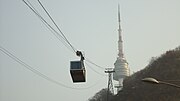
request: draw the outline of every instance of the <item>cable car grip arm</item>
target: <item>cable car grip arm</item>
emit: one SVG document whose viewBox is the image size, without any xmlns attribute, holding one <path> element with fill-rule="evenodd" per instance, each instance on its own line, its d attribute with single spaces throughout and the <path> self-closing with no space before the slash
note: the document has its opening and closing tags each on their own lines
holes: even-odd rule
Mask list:
<svg viewBox="0 0 180 101">
<path fill-rule="evenodd" d="M 81 61 L 83 61 L 85 59 L 81 51 L 76 51 L 76 55 L 80 57 L 81 57 Z"/>
</svg>

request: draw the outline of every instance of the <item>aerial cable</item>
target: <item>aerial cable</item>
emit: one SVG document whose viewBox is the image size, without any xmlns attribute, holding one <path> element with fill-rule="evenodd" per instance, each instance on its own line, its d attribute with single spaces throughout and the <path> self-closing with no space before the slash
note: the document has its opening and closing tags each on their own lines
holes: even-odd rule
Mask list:
<svg viewBox="0 0 180 101">
<path fill-rule="evenodd" d="M 87 63 L 85 63 L 87 67 L 88 67 L 93 71 L 98 74 L 102 76 L 108 76 L 104 74 L 102 74 L 98 72 L 94 69 L 86 62 Z"/>
<path fill-rule="evenodd" d="M 50 14 L 43 5 L 40 0 L 37 0 L 46 13 L 56 27 L 62 35 L 64 38 L 74 51 L 75 53 L 76 51 L 75 49 L 72 45 L 67 39 L 61 30 L 58 26 L 53 19 Z M 104 69 L 104 68 L 96 64 L 88 59 L 87 61 L 92 64 L 96 66 L 97 67 L 102 68 L 100 69 Z"/>
<path fill-rule="evenodd" d="M 48 11 L 46 9 L 40 1 L 41 0 L 38 0 L 39 3 L 46 13 L 56 27 L 61 34 L 64 38 L 66 41 L 74 51 L 76 54 L 76 50 L 68 40 L 61 30 L 55 22 Z"/>
<path fill-rule="evenodd" d="M 22 1 L 26 4 L 27 7 L 29 8 L 30 10 L 33 11 L 33 12 L 53 34 L 60 41 L 61 41 L 63 45 L 65 45 L 65 47 L 67 47 L 69 49 L 71 48 L 67 46 L 67 44 L 65 43 L 66 42 L 65 39 L 63 38 L 63 36 L 60 35 L 40 14 L 40 13 L 38 13 L 38 11 L 35 9 L 35 7 L 33 7 L 33 5 L 28 0 L 25 1 L 25 0 Z M 62 39 L 64 40 L 63 42 Z M 26 1 L 27 1 L 27 2 Z M 65 42 L 64 41 L 65 41 Z M 74 51 L 73 52 L 74 52 Z"/>
<path fill-rule="evenodd" d="M 0 47 L 0 51 L 7 55 L 8 56 L 12 59 L 17 62 L 24 67 L 35 74 L 45 79 L 50 82 L 54 83 L 65 88 L 77 90 L 82 90 L 89 89 L 93 87 L 99 83 L 101 81 L 99 80 L 95 83 L 92 85 L 88 87 L 80 88 L 71 87 L 59 82 L 58 81 L 51 78 L 42 73 L 31 66 L 27 64 L 17 57 L 1 46 Z"/>
<path fill-rule="evenodd" d="M 42 4 L 39 0 L 38 1 L 41 6 L 49 17 L 54 24 L 62 35 L 62 37 L 47 21 L 46 21 L 35 8 L 34 6 L 33 8 L 33 6 L 28 0 L 24 1 L 26 0 L 22 0 L 30 9 L 31 10 L 35 13 L 36 17 L 37 15 L 38 17 L 46 26 L 53 34 L 54 35 L 69 49 L 68 45 L 67 47 L 66 44 L 65 45 L 64 40 L 66 42 L 70 45 L 69 46 L 73 49 L 73 52 L 77 52 L 76 53 L 80 51 L 76 51 L 76 50 L 72 45 L 67 39 L 63 33 L 57 25 L 53 19 Z M 104 70 L 105 69 L 101 66 L 100 66 L 86 58 L 86 61 L 99 68 Z M 64 41 L 63 42 L 60 38 L 62 38 Z"/>
<path fill-rule="evenodd" d="M 98 65 L 87 58 L 86 57 L 86 61 L 99 68 L 104 70 L 105 68 L 101 66 Z"/>
</svg>

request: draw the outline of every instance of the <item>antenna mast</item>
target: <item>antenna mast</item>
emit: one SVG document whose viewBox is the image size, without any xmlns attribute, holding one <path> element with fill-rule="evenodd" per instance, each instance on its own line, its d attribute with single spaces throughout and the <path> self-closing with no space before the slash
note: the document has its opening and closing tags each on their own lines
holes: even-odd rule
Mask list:
<svg viewBox="0 0 180 101">
<path fill-rule="evenodd" d="M 124 58 L 123 50 L 123 46 L 122 35 L 122 31 L 120 21 L 121 23 L 120 16 L 120 7 L 118 3 L 118 22 L 119 26 L 118 30 L 119 38 L 118 45 L 118 49 L 119 53 L 118 54 L 118 58 Z"/>
</svg>

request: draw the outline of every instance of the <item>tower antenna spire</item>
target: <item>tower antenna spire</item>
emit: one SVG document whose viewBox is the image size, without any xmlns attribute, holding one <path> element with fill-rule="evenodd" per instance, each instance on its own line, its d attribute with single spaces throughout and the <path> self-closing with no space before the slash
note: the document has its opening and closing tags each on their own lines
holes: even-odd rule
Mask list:
<svg viewBox="0 0 180 101">
<path fill-rule="evenodd" d="M 120 23 L 120 5 L 118 3 L 118 20 Z"/>
<path fill-rule="evenodd" d="M 118 58 L 123 58 L 124 56 L 123 51 L 123 47 L 122 34 L 121 26 L 120 21 L 121 21 L 120 16 L 120 5 L 118 3 L 118 22 L 119 26 L 118 30 L 119 38 L 118 45 L 118 49 L 119 53 L 118 54 Z"/>
</svg>

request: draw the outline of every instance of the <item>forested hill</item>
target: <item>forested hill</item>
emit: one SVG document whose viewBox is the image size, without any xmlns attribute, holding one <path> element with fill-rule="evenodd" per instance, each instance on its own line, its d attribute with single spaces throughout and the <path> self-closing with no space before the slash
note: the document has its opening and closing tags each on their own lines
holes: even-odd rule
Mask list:
<svg viewBox="0 0 180 101">
<path fill-rule="evenodd" d="M 161 84 L 152 84 L 140 81 L 144 78 L 148 77 L 152 77 L 162 81 L 164 81 L 180 85 L 180 47 L 176 48 L 176 49 L 168 51 L 160 56 L 161 57 L 152 58 L 152 59 L 148 66 L 144 69 L 136 73 L 129 77 L 124 80 L 124 86 L 123 91 L 119 92 L 113 99 L 113 101 L 180 101 L 180 88 L 177 88 Z"/>
<path fill-rule="evenodd" d="M 146 66 L 143 70 L 139 71 L 128 77 L 124 80 L 124 86 L 123 90 L 118 93 L 118 94 L 114 96 L 110 96 L 110 100 L 108 101 L 180 101 L 180 88 L 177 88 L 175 87 L 162 84 L 153 84 L 145 82 L 142 82 L 142 79 L 148 77 L 156 78 L 157 80 L 172 83 L 179 85 L 180 85 L 180 47 L 177 48 L 166 52 L 159 57 L 153 57 L 148 66 Z M 101 96 L 98 96 L 98 98 L 95 94 L 94 98 L 96 98 L 96 100 L 91 99 L 88 101 L 106 101 L 106 94 L 102 94 L 102 95 L 100 93 L 99 91 L 98 95 L 101 95 Z"/>
</svg>

